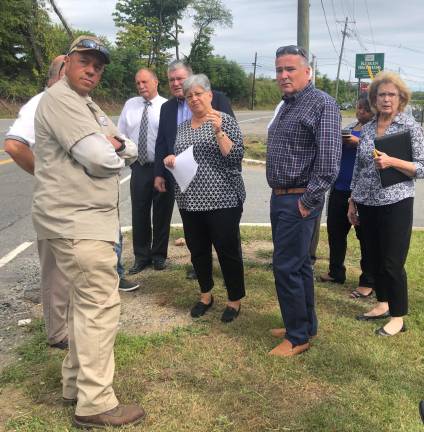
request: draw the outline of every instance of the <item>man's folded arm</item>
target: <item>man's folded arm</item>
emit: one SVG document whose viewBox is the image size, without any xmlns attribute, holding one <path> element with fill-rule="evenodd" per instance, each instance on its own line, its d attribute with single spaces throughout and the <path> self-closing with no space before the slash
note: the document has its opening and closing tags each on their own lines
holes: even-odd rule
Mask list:
<svg viewBox="0 0 424 432">
<path fill-rule="evenodd" d="M 125 165 L 125 159 L 119 155 L 118 155 L 113 146 L 106 137 L 107 136 L 98 133 L 94 133 L 83 138 L 71 147 L 71 154 L 74 159 L 85 168 L 88 175 L 95 177 L 110 177 L 118 174 Z"/>
</svg>

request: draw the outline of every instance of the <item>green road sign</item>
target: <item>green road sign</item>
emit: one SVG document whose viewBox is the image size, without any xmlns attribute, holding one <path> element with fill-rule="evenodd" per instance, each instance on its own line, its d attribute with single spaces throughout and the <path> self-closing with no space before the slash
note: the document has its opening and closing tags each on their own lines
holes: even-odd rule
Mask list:
<svg viewBox="0 0 424 432">
<path fill-rule="evenodd" d="M 384 69 L 384 53 L 367 53 L 363 54 L 356 54 L 355 75 L 356 78 L 372 78 L 375 74 Z"/>
</svg>

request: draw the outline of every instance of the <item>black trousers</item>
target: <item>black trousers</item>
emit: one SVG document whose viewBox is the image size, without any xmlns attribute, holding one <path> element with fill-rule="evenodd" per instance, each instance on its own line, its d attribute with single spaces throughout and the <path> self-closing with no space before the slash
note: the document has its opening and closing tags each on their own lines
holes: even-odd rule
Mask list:
<svg viewBox="0 0 424 432">
<path fill-rule="evenodd" d="M 202 293 L 209 292 L 214 286 L 212 274 L 212 244 L 217 254 L 228 295 L 229 301 L 237 301 L 245 296 L 244 273 L 239 225 L 242 213 L 242 206 L 233 208 L 227 208 L 208 211 L 192 211 L 180 210 L 186 241 L 191 254 L 191 259 Z"/>
<path fill-rule="evenodd" d="M 367 206 L 358 204 L 358 210 L 366 253 L 369 259 L 375 280 L 375 289 L 378 302 L 388 302 L 390 314 L 394 317 L 400 317 L 406 315 L 408 311 L 407 276 L 404 267 L 408 252 L 412 228 L 413 210 L 413 198 L 408 198 L 394 204 L 382 206 Z"/>
<path fill-rule="evenodd" d="M 351 191 L 341 191 L 333 189 L 329 195 L 327 224 L 327 228 L 330 254 L 329 275 L 339 282 L 344 282 L 346 278 L 346 269 L 344 264 L 347 248 L 347 238 L 351 225 L 347 217 L 348 207 L 348 201 Z M 355 227 L 356 236 L 360 244 L 361 255 L 360 266 L 362 272 L 359 279 L 359 286 L 374 288 L 374 280 L 362 238 L 362 226 L 360 225 Z"/>
<path fill-rule="evenodd" d="M 130 185 L 132 209 L 133 245 L 134 254 L 137 260 L 148 261 L 157 258 L 166 258 L 167 254 L 171 219 L 174 203 L 174 189 L 173 185 L 167 185 L 167 192 L 160 193 L 154 189 L 154 163 L 148 163 L 141 166 L 138 161 L 131 165 L 132 171 Z"/>
</svg>

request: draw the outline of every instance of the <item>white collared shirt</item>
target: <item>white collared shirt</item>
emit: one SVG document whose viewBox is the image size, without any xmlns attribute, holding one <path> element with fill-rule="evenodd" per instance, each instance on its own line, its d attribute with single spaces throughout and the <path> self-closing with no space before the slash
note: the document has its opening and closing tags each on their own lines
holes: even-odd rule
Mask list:
<svg viewBox="0 0 424 432">
<path fill-rule="evenodd" d="M 20 141 L 26 144 L 32 149 L 35 143 L 35 136 L 34 119 L 36 110 L 41 99 L 45 92 L 41 92 L 35 96 L 30 99 L 20 110 L 17 118 L 7 133 L 5 138 Z"/>
<path fill-rule="evenodd" d="M 126 102 L 119 118 L 118 123 L 118 130 L 137 144 L 138 140 L 141 120 L 145 104 L 145 99 L 140 96 L 130 99 Z M 167 101 L 167 99 L 157 94 L 150 102 L 153 104 L 148 108 L 148 120 L 147 143 L 147 158 L 148 162 L 154 162 L 155 147 L 159 124 L 160 110 L 163 103 Z"/>
</svg>

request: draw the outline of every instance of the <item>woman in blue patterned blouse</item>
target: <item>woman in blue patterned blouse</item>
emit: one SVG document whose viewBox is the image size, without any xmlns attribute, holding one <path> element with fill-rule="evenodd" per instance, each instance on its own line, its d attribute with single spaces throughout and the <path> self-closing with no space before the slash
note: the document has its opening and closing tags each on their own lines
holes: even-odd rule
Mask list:
<svg viewBox="0 0 424 432">
<path fill-rule="evenodd" d="M 397 74 L 383 71 L 376 75 L 369 89 L 369 98 L 372 109 L 376 112 L 376 117 L 364 126 L 356 158 L 351 187 L 352 191 L 348 212 L 348 218 L 353 225 L 361 224 L 365 248 L 375 280 L 375 289 L 378 303 L 371 310 L 357 317 L 358 320 L 366 321 L 390 318 L 384 326 L 376 330 L 376 334 L 382 336 L 392 336 L 406 330 L 403 319 L 408 311 L 407 278 L 404 266 L 408 252 L 412 227 L 414 193 L 414 178 L 424 178 L 424 139 L 422 127 L 410 116 L 402 113 L 410 98 L 410 92 L 405 84 Z M 410 131 L 412 150 L 412 162 L 396 158 L 375 149 L 374 138 L 398 133 L 403 131 Z M 382 188 L 378 170 L 384 170 L 391 167 L 401 172 L 411 179 Z"/>
<path fill-rule="evenodd" d="M 193 145 L 193 155 L 198 165 L 197 171 L 193 179 L 185 191 L 181 191 L 180 187 L 176 183 L 175 195 L 183 223 L 185 237 L 191 254 L 191 259 L 201 290 L 200 299 L 191 310 L 191 317 L 200 317 L 212 306 L 214 299 L 211 292 L 214 285 L 212 274 L 212 244 L 216 250 L 228 295 L 228 301 L 221 318 L 222 322 L 231 322 L 239 315 L 241 300 L 245 295 L 244 276 L 239 226 L 245 198 L 245 191 L 241 171 L 241 163 L 244 151 L 242 135 L 236 120 L 227 114 L 214 110 L 211 105 L 213 95 L 208 78 L 204 74 L 190 76 L 183 83 L 184 96 L 192 113 L 192 119 L 181 123 L 178 127 L 175 145 L 175 155 L 168 155 L 164 160 L 165 166 L 171 168 L 176 166 L 176 156 Z"/>
</svg>

